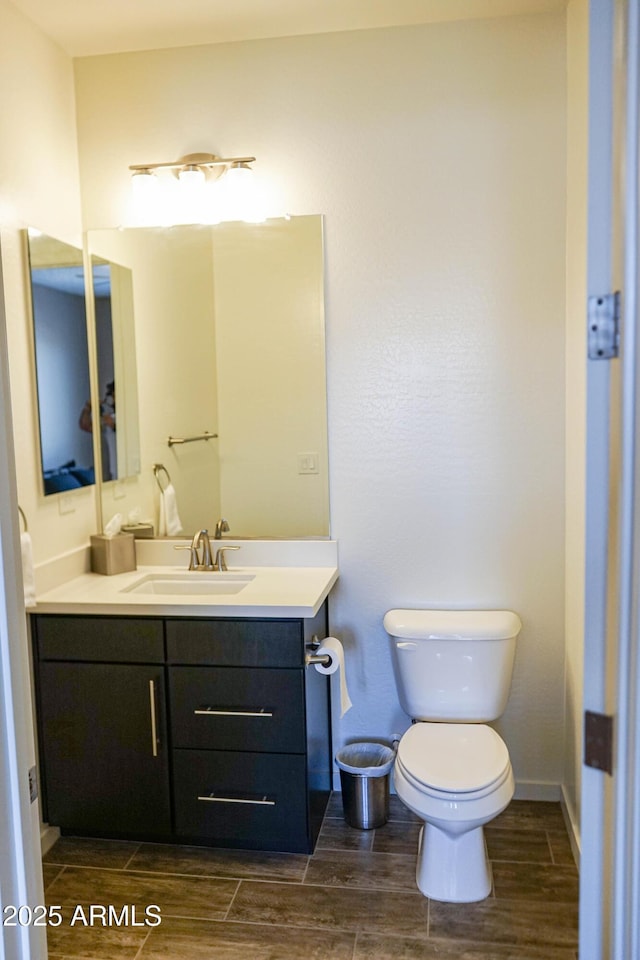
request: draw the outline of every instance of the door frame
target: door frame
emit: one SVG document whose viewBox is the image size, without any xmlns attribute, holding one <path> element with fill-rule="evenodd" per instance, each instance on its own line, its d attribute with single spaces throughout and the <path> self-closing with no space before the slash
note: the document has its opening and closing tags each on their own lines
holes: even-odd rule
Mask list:
<svg viewBox="0 0 640 960">
<path fill-rule="evenodd" d="M 5 917 L 4 911 L 7 906 L 35 907 L 44 903 L 41 857 L 39 804 L 31 799 L 29 771 L 35 769 L 35 752 L 26 619 L 23 597 L 20 539 L 6 333 L 6 322 L 1 253 L 0 249 L 0 452 L 0 609 L 0 917 Z M 46 929 L 29 924 L 8 927 L 0 922 L 0 960 L 47 960 Z"/>
<path fill-rule="evenodd" d="M 640 383 L 640 352 L 638 346 L 638 189 L 639 161 L 638 126 L 640 55 L 638 46 L 639 0 L 591 0 L 589 19 L 589 153 L 587 294 L 595 297 L 621 290 L 620 357 L 609 360 L 590 359 L 587 363 L 586 532 L 583 708 L 613 718 L 613 767 L 610 774 L 584 764 L 582 783 L 580 928 L 580 960 L 632 960 L 640 955 L 640 805 L 637 800 L 640 783 L 639 671 L 640 559 L 640 489 L 640 462 L 636 439 L 640 416 L 640 402 L 636 385 Z"/>
</svg>

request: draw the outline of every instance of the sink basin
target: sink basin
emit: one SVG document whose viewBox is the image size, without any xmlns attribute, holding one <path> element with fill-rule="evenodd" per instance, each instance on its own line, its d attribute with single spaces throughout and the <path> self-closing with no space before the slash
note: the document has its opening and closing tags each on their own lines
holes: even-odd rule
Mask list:
<svg viewBox="0 0 640 960">
<path fill-rule="evenodd" d="M 236 594 L 243 590 L 256 576 L 252 574 L 241 574 L 233 572 L 204 572 L 195 571 L 186 573 L 177 572 L 162 574 L 152 573 L 142 577 L 120 592 L 150 595 L 178 595 L 182 596 L 201 595 L 225 595 Z"/>
</svg>

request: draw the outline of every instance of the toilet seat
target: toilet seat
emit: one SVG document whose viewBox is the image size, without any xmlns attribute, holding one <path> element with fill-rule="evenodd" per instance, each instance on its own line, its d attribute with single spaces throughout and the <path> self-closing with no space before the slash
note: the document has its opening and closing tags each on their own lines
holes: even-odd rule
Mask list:
<svg viewBox="0 0 640 960">
<path fill-rule="evenodd" d="M 510 775 L 511 767 L 507 747 L 495 730 L 484 724 L 442 723 L 422 722 L 414 725 L 403 736 L 399 745 L 396 763 L 408 781 L 421 791 L 437 798 L 467 801 L 481 798 L 497 789 Z"/>
</svg>

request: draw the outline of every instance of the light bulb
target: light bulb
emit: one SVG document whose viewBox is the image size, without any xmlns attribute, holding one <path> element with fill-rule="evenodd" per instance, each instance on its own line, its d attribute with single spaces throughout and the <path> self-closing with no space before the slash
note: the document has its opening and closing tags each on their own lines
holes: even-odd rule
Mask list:
<svg viewBox="0 0 640 960">
<path fill-rule="evenodd" d="M 205 174 L 203 169 L 195 165 L 187 165 L 179 171 L 178 176 L 180 183 L 188 189 L 196 188 L 204 184 L 205 180 Z"/>
<path fill-rule="evenodd" d="M 205 172 L 202 168 L 195 165 L 187 165 L 178 172 L 178 191 L 177 222 L 184 223 L 196 223 L 201 222 L 205 203 L 206 181 Z"/>
<path fill-rule="evenodd" d="M 225 196 L 224 200 L 225 214 L 224 219 L 231 220 L 241 220 L 246 222 L 259 223 L 265 220 L 264 206 L 256 185 L 254 172 L 248 164 L 239 162 L 232 164 L 225 174 L 223 183 Z"/>
<path fill-rule="evenodd" d="M 132 175 L 131 182 L 133 210 L 133 217 L 138 226 L 153 225 L 158 224 L 160 201 L 160 185 L 156 176 L 149 170 L 138 170 Z"/>
</svg>

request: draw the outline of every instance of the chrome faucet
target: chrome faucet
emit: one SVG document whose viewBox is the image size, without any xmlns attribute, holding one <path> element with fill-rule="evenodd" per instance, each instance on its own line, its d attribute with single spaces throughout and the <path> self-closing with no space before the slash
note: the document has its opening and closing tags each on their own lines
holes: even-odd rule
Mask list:
<svg viewBox="0 0 640 960">
<path fill-rule="evenodd" d="M 204 570 L 225 572 L 227 568 L 225 552 L 229 550 L 237 551 L 241 547 L 237 545 L 228 545 L 222 546 L 215 551 L 215 557 L 212 551 L 210 540 L 207 529 L 199 529 L 194 535 L 190 545 L 175 545 L 174 550 L 189 550 L 190 554 L 189 571 Z M 218 522 L 226 524 L 224 520 Z"/>
<path fill-rule="evenodd" d="M 214 537 L 215 540 L 219 540 L 222 538 L 222 534 L 229 531 L 229 526 L 227 521 L 223 517 L 217 521 L 215 528 Z"/>
<path fill-rule="evenodd" d="M 182 550 L 189 550 L 190 554 L 189 571 L 198 570 L 212 570 L 216 569 L 213 562 L 209 537 L 207 528 L 196 531 L 194 535 L 190 546 L 178 545 L 173 549 Z M 200 555 L 200 545 L 202 545 L 202 555 Z"/>
</svg>

